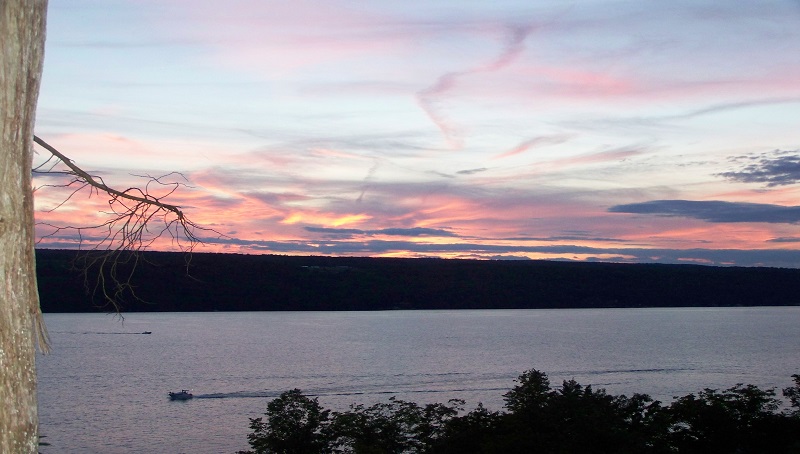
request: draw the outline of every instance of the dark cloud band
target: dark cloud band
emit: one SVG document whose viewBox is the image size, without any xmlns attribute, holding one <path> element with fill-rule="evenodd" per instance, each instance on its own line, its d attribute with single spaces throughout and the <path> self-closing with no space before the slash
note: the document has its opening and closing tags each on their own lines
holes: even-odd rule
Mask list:
<svg viewBox="0 0 800 454">
<path fill-rule="evenodd" d="M 717 223 L 735 223 L 748 222 L 771 223 L 785 223 L 794 224 L 800 222 L 800 206 L 787 206 L 768 204 L 716 201 L 662 200 L 656 200 L 645 202 L 611 206 L 607 211 L 615 213 L 648 214 L 663 216 L 692 218 Z"/>
<path fill-rule="evenodd" d="M 800 182 L 800 150 L 786 151 L 776 150 L 772 152 L 746 156 L 741 156 L 730 159 L 734 162 L 741 165 L 739 169 L 732 171 L 717 174 L 717 175 L 733 181 L 749 183 L 763 183 L 770 187 L 795 184 Z"/>
<path fill-rule="evenodd" d="M 235 246 L 243 246 L 250 250 L 275 253 L 349 255 L 371 255 L 399 251 L 403 251 L 420 256 L 433 256 L 445 253 L 467 258 L 476 257 L 484 258 L 490 253 L 494 259 L 520 259 L 515 254 L 535 253 L 553 256 L 551 259 L 570 260 L 566 255 L 575 255 L 574 260 L 596 261 L 600 260 L 624 263 L 660 263 L 675 264 L 698 263 L 723 266 L 760 266 L 797 268 L 800 263 L 800 251 L 783 249 L 755 249 L 751 250 L 731 249 L 701 249 L 598 248 L 574 245 L 530 246 L 521 245 L 515 246 L 496 244 L 482 244 L 471 242 L 441 244 L 406 241 L 390 241 L 380 240 L 358 241 L 328 240 L 323 243 L 306 241 L 278 241 L 248 240 L 232 238 L 213 238 L 207 240 L 207 244 L 219 244 Z M 609 256 L 617 257 L 609 260 Z"/>
</svg>

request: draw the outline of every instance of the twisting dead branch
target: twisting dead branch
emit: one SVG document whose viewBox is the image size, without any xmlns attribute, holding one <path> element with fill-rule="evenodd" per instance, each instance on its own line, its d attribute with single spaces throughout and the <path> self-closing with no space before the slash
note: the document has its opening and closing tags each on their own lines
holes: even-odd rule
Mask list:
<svg viewBox="0 0 800 454">
<path fill-rule="evenodd" d="M 42 164 L 34 168 L 34 173 L 65 176 L 67 182 L 43 186 L 69 188 L 70 192 L 54 210 L 60 207 L 80 192 L 88 191 L 90 197 L 97 196 L 108 197 L 108 209 L 102 212 L 108 217 L 99 224 L 86 226 L 60 225 L 39 222 L 52 230 L 41 238 L 54 237 L 65 231 L 77 232 L 82 247 L 84 240 L 91 240 L 92 247 L 79 256 L 79 268 L 83 271 L 87 290 L 93 296 L 100 294 L 106 304 L 110 304 L 117 311 L 121 310 L 120 303 L 125 295 L 136 296 L 132 281 L 133 274 L 141 258 L 140 253 L 164 236 L 171 237 L 172 244 L 184 252 L 191 252 L 201 241 L 195 232 L 205 231 L 220 235 L 215 230 L 200 226 L 189 220 L 179 206 L 163 201 L 186 183 L 172 181 L 166 182 L 167 178 L 179 177 L 185 180 L 180 173 L 171 173 L 160 177 L 142 176 L 147 182 L 143 187 L 136 187 L 120 190 L 108 186 L 101 177 L 87 173 L 66 156 L 37 136 L 33 140 L 52 155 Z M 156 187 L 160 191 L 155 194 Z"/>
</svg>

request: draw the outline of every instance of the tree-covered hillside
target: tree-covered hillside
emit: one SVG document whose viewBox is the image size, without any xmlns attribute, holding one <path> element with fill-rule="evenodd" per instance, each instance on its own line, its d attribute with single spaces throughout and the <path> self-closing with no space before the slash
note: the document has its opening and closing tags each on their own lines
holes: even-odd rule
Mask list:
<svg viewBox="0 0 800 454">
<path fill-rule="evenodd" d="M 194 253 L 187 267 L 185 254 L 146 251 L 141 257 L 131 283 L 139 300 L 127 295 L 122 302 L 122 311 L 200 311 L 455 309 L 646 307 L 797 305 L 800 301 L 800 269 L 718 267 L 687 265 L 589 263 L 542 261 L 498 261 L 280 256 Z M 90 269 L 85 277 L 75 264 L 76 251 L 37 250 L 37 269 L 42 309 L 46 312 L 109 311 L 100 292 L 92 292 L 98 271 Z M 121 264 L 119 272 L 122 276 L 130 264 Z"/>
</svg>

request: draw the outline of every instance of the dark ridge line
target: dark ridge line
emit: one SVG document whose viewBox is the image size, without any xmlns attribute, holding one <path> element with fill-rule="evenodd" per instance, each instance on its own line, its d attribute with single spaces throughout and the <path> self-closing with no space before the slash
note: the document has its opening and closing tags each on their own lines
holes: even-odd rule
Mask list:
<svg viewBox="0 0 800 454">
<path fill-rule="evenodd" d="M 194 253 L 187 268 L 185 254 L 165 252 L 143 252 L 131 283 L 137 294 L 123 296 L 119 303 L 123 312 L 296 311 L 374 311 L 397 310 L 625 308 L 798 306 L 800 301 L 800 268 L 756 268 L 683 265 L 545 261 L 485 261 L 477 260 L 255 255 Z M 78 251 L 37 249 L 37 273 L 42 311 L 47 312 L 113 312 L 114 308 L 105 305 L 100 294 L 87 293 L 84 275 L 73 267 Z M 119 274 L 124 275 L 126 264 L 120 264 Z"/>
</svg>

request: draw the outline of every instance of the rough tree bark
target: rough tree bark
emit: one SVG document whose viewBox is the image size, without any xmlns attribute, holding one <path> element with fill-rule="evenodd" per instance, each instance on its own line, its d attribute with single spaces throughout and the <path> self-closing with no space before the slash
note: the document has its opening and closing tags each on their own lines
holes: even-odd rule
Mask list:
<svg viewBox="0 0 800 454">
<path fill-rule="evenodd" d="M 0 0 L 0 115 L 2 124 L 0 134 L 0 293 L 0 453 L 36 453 L 38 448 L 38 424 L 36 390 L 35 347 L 38 336 L 41 345 L 46 347 L 37 290 L 35 269 L 33 199 L 31 177 L 34 120 L 42 71 L 47 0 Z"/>
</svg>

